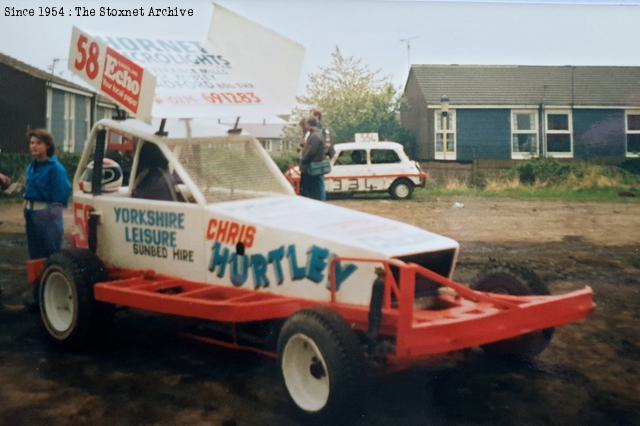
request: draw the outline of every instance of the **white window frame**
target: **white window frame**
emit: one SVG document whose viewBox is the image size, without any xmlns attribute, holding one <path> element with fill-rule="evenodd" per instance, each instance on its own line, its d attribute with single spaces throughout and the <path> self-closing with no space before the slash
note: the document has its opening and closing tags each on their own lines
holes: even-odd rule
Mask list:
<svg viewBox="0 0 640 426">
<path fill-rule="evenodd" d="M 91 98 L 85 98 L 85 137 L 84 135 L 85 141 L 89 138 L 89 137 L 91 129 Z"/>
<path fill-rule="evenodd" d="M 633 158 L 640 158 L 640 153 L 636 152 L 628 152 L 628 144 L 627 140 L 628 140 L 627 136 L 631 134 L 640 134 L 640 130 L 629 130 L 629 123 L 628 119 L 629 115 L 640 115 L 640 109 L 635 110 L 625 110 L 625 153 L 626 157 Z"/>
<path fill-rule="evenodd" d="M 530 159 L 538 156 L 540 148 L 539 133 L 538 126 L 539 128 L 539 120 L 538 111 L 534 109 L 511 109 L 511 136 L 510 140 L 511 154 L 511 159 Z M 535 150 L 533 156 L 531 152 L 514 152 L 513 147 L 513 139 L 515 135 L 526 134 L 535 136 Z M 533 128 L 527 130 L 517 129 L 517 124 L 516 115 L 519 114 L 533 114 Z"/>
<path fill-rule="evenodd" d="M 545 110 L 545 116 L 544 125 L 545 137 L 544 139 L 546 156 L 556 158 L 573 158 L 574 151 L 573 138 L 573 128 L 572 109 L 551 109 L 549 110 Z M 548 150 L 548 135 L 555 135 L 557 134 L 568 134 L 570 142 L 570 152 L 552 152 Z M 568 116 L 568 130 L 548 130 L 548 115 L 564 114 Z"/>
<path fill-rule="evenodd" d="M 64 95 L 64 131 L 63 152 L 74 153 L 75 129 L 74 121 L 75 113 L 75 95 L 71 93 L 65 92 Z"/>
<path fill-rule="evenodd" d="M 47 129 L 51 129 L 52 117 L 53 91 L 51 88 L 47 88 L 46 110 L 46 127 Z"/>
<path fill-rule="evenodd" d="M 438 109 L 434 111 L 434 158 L 437 160 L 456 160 L 457 156 L 456 116 L 457 116 L 455 109 L 449 109 L 447 123 L 448 121 L 447 129 L 444 131 L 441 127 L 441 119 L 442 110 Z M 446 147 L 443 140 L 443 150 L 439 151 L 437 149 L 437 143 L 438 135 L 442 134 L 444 140 L 444 135 L 446 132 L 447 146 L 452 139 L 453 141 L 453 151 L 447 151 L 445 154 Z"/>
</svg>

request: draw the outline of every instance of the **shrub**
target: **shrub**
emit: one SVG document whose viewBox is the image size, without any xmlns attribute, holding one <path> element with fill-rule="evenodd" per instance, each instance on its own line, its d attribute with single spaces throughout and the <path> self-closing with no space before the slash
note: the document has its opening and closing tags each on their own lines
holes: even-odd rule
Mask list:
<svg viewBox="0 0 640 426">
<path fill-rule="evenodd" d="M 61 153 L 58 157 L 59 160 L 65 168 L 67 172 L 69 179 L 72 181 L 80 159 L 80 154 Z"/>
<path fill-rule="evenodd" d="M 23 180 L 27 165 L 32 161 L 31 155 L 26 153 L 4 153 L 0 155 L 0 172 L 1 172 L 9 176 L 15 181 Z M 59 153 L 58 158 L 67 171 L 70 180 L 72 180 L 80 158 L 80 154 Z"/>
<path fill-rule="evenodd" d="M 620 163 L 618 167 L 623 170 L 629 173 L 636 175 L 640 175 L 640 158 L 633 158 L 631 159 L 627 159 L 621 163 Z"/>
<path fill-rule="evenodd" d="M 574 163 L 567 163 L 552 159 L 536 159 L 517 165 L 514 169 L 515 175 L 519 178 L 520 182 L 526 185 L 538 185 L 545 186 L 556 185 L 567 179 L 572 172 L 576 172 L 576 174 L 580 174 L 577 169 Z"/>
<path fill-rule="evenodd" d="M 289 165 L 296 165 L 298 162 L 298 154 L 289 154 L 272 158 L 280 170 L 284 173 L 288 170 Z"/>
</svg>

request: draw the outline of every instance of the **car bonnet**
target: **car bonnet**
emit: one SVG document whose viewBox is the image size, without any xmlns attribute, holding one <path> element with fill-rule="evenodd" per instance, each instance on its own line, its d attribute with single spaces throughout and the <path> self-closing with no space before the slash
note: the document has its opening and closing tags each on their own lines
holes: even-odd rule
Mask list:
<svg viewBox="0 0 640 426">
<path fill-rule="evenodd" d="M 400 222 L 302 197 L 282 196 L 284 197 L 269 197 L 213 204 L 208 206 L 207 210 L 214 215 L 224 216 L 244 223 L 275 230 L 283 231 L 282 235 L 296 234 L 307 237 L 312 241 L 332 243 L 355 248 L 386 258 L 450 249 L 458 250 L 459 244 L 452 239 Z"/>
</svg>

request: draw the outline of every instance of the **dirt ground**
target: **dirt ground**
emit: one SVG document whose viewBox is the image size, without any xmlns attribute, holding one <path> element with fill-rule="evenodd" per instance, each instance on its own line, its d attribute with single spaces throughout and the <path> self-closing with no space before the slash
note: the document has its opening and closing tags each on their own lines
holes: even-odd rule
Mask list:
<svg viewBox="0 0 640 426">
<path fill-rule="evenodd" d="M 590 285 L 598 308 L 586 321 L 557 329 L 550 347 L 531 365 L 513 365 L 494 361 L 474 350 L 462 360 L 374 379 L 359 423 L 364 425 L 491 424 L 640 424 L 640 241 L 640 202 L 602 203 L 530 202 L 493 199 L 443 197 L 427 201 L 394 202 L 383 197 L 376 199 L 350 199 L 330 201 L 335 204 L 407 222 L 456 239 L 461 243 L 461 253 L 455 279 L 467 283 L 490 258 L 522 264 L 537 271 L 555 294 Z M 179 424 L 248 425 L 259 424 L 300 424 L 287 402 L 274 361 L 260 357 L 209 347 L 182 339 L 160 318 L 119 313 L 101 350 L 79 353 L 60 353 L 45 344 L 40 332 L 38 315 L 22 306 L 30 298 L 23 279 L 26 254 L 21 208 L 16 204 L 0 204 L 0 287 L 5 308 L 0 310 L 0 424 L 132 424 L 174 425 Z"/>
</svg>

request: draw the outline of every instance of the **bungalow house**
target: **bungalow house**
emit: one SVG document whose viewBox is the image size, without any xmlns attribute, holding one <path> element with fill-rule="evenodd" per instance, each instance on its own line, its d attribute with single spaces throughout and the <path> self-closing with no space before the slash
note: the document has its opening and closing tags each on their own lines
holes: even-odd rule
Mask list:
<svg viewBox="0 0 640 426">
<path fill-rule="evenodd" d="M 401 111 L 401 123 L 416 133 L 416 157 L 421 160 L 441 160 L 466 162 L 476 160 L 515 160 L 539 157 L 622 160 L 629 157 L 638 157 L 640 152 L 640 67 L 597 66 L 412 65 L 404 91 L 407 103 Z"/>
<path fill-rule="evenodd" d="M 0 53 L 0 130 L 0 148 L 4 152 L 28 152 L 25 135 L 28 128 L 47 128 L 53 134 L 57 149 L 64 152 L 81 152 L 92 125 L 98 120 L 112 115 L 115 105 L 103 97 L 84 87 L 51 74 L 6 55 Z"/>
</svg>

